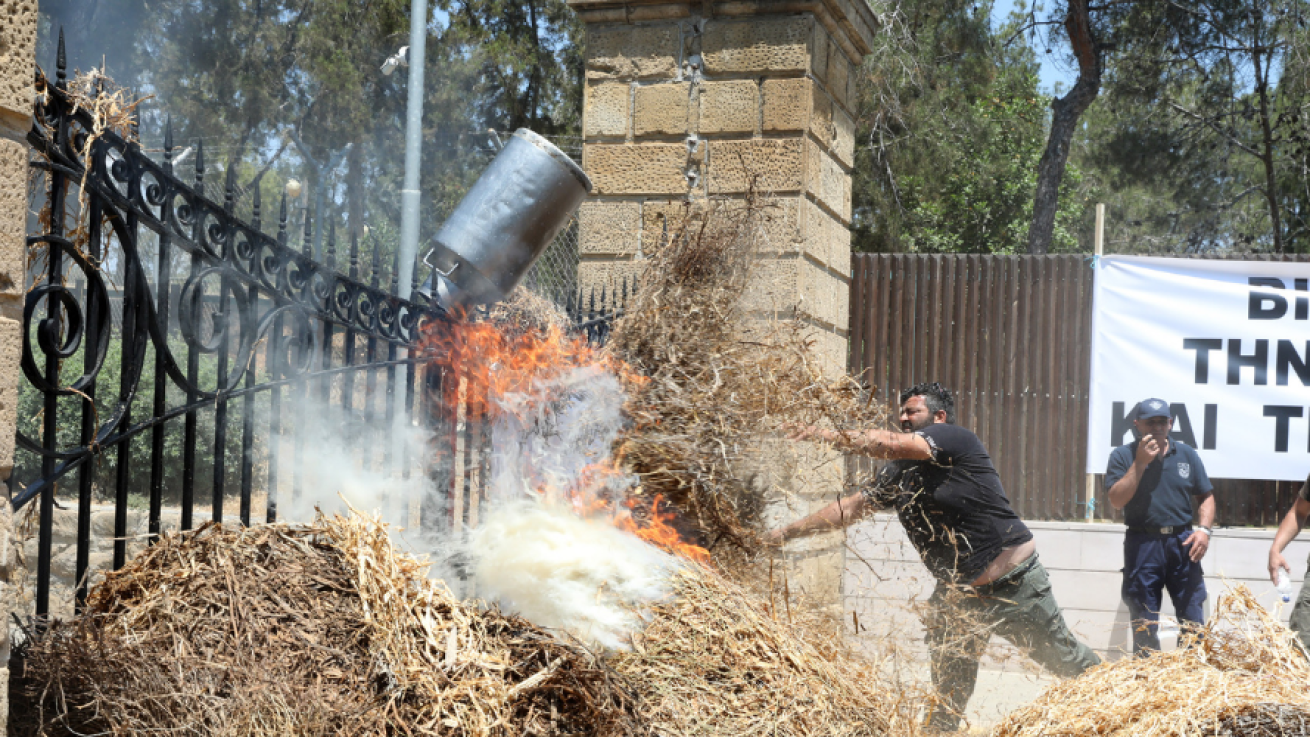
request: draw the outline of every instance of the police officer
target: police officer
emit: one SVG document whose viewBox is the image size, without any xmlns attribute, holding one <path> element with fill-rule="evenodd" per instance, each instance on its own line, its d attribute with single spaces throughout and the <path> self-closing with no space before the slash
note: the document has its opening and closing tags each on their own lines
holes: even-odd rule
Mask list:
<svg viewBox="0 0 1310 737">
<path fill-rule="evenodd" d="M 1209 547 L 1214 511 L 1213 487 L 1196 450 L 1168 436 L 1174 424 L 1168 402 L 1154 398 L 1141 401 L 1136 408 L 1134 423 L 1138 439 L 1115 449 L 1110 457 L 1104 482 L 1113 508 L 1124 510 L 1126 526 L 1122 594 L 1134 624 L 1133 652 L 1141 657 L 1160 648 L 1157 625 L 1164 588 L 1168 591 L 1182 625 L 1202 626 L 1206 590 L 1200 562 Z M 1198 523 L 1194 528 L 1192 498 L 1199 499 Z"/>
<path fill-rule="evenodd" d="M 1298 495 L 1292 507 L 1287 513 L 1280 524 L 1268 555 L 1268 569 L 1271 581 L 1276 585 L 1280 569 L 1290 578 L 1291 568 L 1282 553 L 1290 542 L 1300 532 L 1310 514 L 1310 475 L 1300 488 Z M 1298 636 L 1309 652 L 1310 650 L 1310 570 L 1303 584 L 1290 617 L 1289 626 Z"/>
</svg>

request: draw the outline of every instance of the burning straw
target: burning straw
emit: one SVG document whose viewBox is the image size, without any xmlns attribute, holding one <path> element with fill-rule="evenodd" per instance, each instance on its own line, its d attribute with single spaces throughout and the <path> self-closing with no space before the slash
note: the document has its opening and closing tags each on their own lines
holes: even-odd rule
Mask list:
<svg viewBox="0 0 1310 737">
<path fill-rule="evenodd" d="M 724 203 L 700 213 L 689 208 L 681 222 L 672 224 L 667 238 L 651 252 L 631 309 L 616 323 L 608 348 L 646 381 L 630 388 L 629 412 L 634 424 L 622 440 L 618 455 L 639 476 L 645 493 L 661 495 L 697 520 L 711 548 L 723 540 L 740 549 L 753 550 L 764 494 L 756 470 L 761 451 L 782 422 L 831 424 L 842 427 L 880 427 L 887 421 L 881 406 L 871 404 L 857 382 L 823 366 L 810 331 L 801 321 L 776 320 L 758 313 L 779 307 L 765 303 L 752 279 L 762 251 L 768 250 L 766 223 L 776 214 L 768 202 L 753 197 L 744 204 Z"/>
<path fill-rule="evenodd" d="M 26 647 L 26 714 L 16 714 L 14 724 L 27 724 L 31 734 L 141 734 L 160 731 L 200 735 L 371 735 L 400 734 L 529 735 L 538 734 L 622 735 L 634 733 L 627 694 L 591 654 L 520 618 L 455 600 L 443 584 L 426 578 L 424 564 L 393 549 L 383 525 L 353 516 L 320 519 L 314 527 L 269 526 L 235 530 L 212 524 L 190 534 L 166 536 L 93 590 L 85 616 L 70 624 L 58 624 Z"/>
<path fill-rule="evenodd" d="M 1293 634 L 1266 611 L 1243 585 L 1221 597 L 1208 623 L 1199 633 L 1188 636 L 1188 645 L 1144 659 L 1129 658 L 1094 668 L 1081 676 L 1052 686 L 1037 701 L 1008 715 L 992 733 L 993 737 L 1021 737 L 1051 735 L 1131 735 L 1135 737 L 1168 737 L 1188 735 L 1218 735 L 1248 737 L 1310 733 L 1310 663 Z"/>
</svg>

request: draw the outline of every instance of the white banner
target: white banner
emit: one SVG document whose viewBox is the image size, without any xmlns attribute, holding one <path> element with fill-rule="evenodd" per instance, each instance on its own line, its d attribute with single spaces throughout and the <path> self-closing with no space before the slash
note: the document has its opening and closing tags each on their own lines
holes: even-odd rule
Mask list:
<svg viewBox="0 0 1310 737">
<path fill-rule="evenodd" d="M 1300 481 L 1310 472 L 1310 264 L 1107 256 L 1099 259 L 1095 280 L 1089 426 L 1088 473 L 1104 473 L 1112 448 L 1132 440 L 1132 412 L 1138 400 L 1155 397 L 1171 403 L 1174 416 L 1173 436 L 1198 449 L 1210 477 Z"/>
</svg>

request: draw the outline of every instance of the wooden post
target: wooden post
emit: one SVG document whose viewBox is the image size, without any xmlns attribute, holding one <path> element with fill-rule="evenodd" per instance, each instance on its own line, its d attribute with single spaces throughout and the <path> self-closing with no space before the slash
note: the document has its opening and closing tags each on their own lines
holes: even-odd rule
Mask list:
<svg viewBox="0 0 1310 737">
<path fill-rule="evenodd" d="M 1094 267 L 1103 253 L 1104 241 L 1105 203 L 1097 203 L 1095 214 L 1094 247 Z M 1095 515 L 1095 475 L 1087 473 L 1085 483 L 1085 499 L 1086 521 L 1090 522 L 1094 521 Z"/>
</svg>

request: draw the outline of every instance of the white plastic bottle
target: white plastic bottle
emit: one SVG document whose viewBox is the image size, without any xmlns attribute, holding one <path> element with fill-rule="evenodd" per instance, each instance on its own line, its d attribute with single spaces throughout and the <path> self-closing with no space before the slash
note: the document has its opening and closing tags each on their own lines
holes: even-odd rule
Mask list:
<svg viewBox="0 0 1310 737">
<path fill-rule="evenodd" d="M 1287 569 L 1279 568 L 1277 578 L 1277 589 L 1284 603 L 1290 602 L 1292 591 L 1292 585 Z"/>
</svg>

